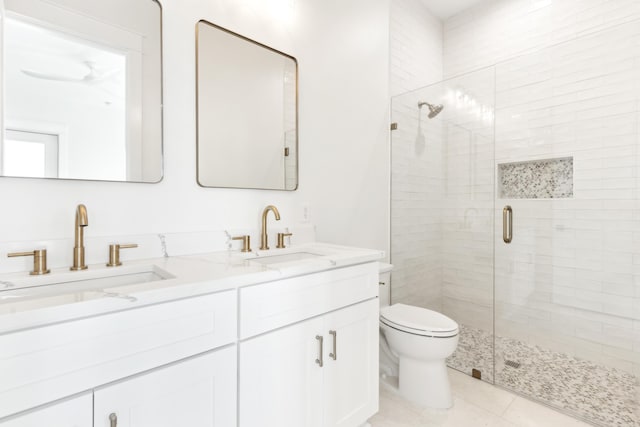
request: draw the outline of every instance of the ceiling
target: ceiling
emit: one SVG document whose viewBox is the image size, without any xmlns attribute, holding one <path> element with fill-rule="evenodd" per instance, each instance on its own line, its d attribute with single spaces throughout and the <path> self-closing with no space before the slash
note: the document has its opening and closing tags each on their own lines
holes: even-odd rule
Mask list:
<svg viewBox="0 0 640 427">
<path fill-rule="evenodd" d="M 444 20 L 464 10 L 476 5 L 485 0 L 421 0 L 434 15 L 442 20 Z"/>
</svg>

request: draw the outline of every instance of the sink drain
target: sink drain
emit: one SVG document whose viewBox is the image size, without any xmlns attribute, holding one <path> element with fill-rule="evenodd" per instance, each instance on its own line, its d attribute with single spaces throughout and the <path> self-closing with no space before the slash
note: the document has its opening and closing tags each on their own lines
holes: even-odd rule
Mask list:
<svg viewBox="0 0 640 427">
<path fill-rule="evenodd" d="M 505 360 L 505 365 L 514 368 L 519 368 L 521 365 L 521 363 L 515 361 L 509 360 Z"/>
</svg>

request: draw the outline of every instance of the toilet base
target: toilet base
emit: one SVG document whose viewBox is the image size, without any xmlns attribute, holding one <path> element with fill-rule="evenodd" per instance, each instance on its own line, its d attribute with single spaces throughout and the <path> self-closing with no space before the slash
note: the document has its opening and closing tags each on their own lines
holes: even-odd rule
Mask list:
<svg viewBox="0 0 640 427">
<path fill-rule="evenodd" d="M 449 379 L 445 360 L 425 361 L 420 361 L 404 357 L 400 357 L 399 364 L 399 392 L 405 398 L 421 406 L 438 409 L 446 409 L 453 406 L 453 401 Z"/>
</svg>

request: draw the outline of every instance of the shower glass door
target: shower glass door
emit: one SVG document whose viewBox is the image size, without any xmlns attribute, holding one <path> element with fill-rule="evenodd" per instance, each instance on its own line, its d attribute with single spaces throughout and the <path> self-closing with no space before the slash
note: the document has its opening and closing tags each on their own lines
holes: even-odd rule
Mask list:
<svg viewBox="0 0 640 427">
<path fill-rule="evenodd" d="M 638 132 L 640 89 L 640 23 L 633 22 L 557 45 L 496 65 L 495 158 L 496 162 L 495 241 L 495 383 L 602 426 L 640 427 L 640 207 L 639 202 L 640 159 Z M 508 231 L 512 220 L 512 237 Z"/>
<path fill-rule="evenodd" d="M 457 350 L 448 360 L 449 366 L 493 383 L 493 262 L 494 163 L 494 68 L 489 68 L 413 91 L 392 98 L 392 120 L 398 127 L 392 133 L 391 190 L 391 261 L 393 265 L 391 303 L 405 303 L 438 311 L 455 320 L 460 326 L 460 338 Z"/>
</svg>

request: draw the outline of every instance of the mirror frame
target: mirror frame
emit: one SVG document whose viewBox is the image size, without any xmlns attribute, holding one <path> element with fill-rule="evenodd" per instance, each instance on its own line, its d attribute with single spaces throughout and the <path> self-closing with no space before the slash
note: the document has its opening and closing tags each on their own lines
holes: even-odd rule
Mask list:
<svg viewBox="0 0 640 427">
<path fill-rule="evenodd" d="M 126 184 L 130 183 L 135 184 L 157 184 L 162 182 L 165 176 L 165 152 L 164 141 L 165 137 L 164 116 L 164 21 L 164 9 L 160 0 L 147 0 L 156 4 L 159 8 L 159 16 L 160 20 L 159 25 L 159 35 L 160 37 L 159 54 L 160 73 L 159 71 L 160 89 L 159 93 L 160 97 L 160 119 L 159 123 L 160 127 L 160 174 L 159 179 L 155 181 L 117 180 L 82 178 L 37 177 L 15 176 L 9 176 L 0 174 L 0 179 L 40 180 L 59 181 L 73 181 L 98 182 L 119 183 Z M 6 137 L 5 116 L 5 106 L 0 107 L 0 139 L 0 147 Z M 4 103 L 4 87 L 0 88 L 0 102 Z M 0 51 L 4 51 L 4 36 L 0 33 L 0 38 L 2 45 Z M 3 80 L 2 87 L 4 84 L 4 69 L 0 69 L 0 76 Z M 2 67 L 5 67 L 3 62 Z"/>
<path fill-rule="evenodd" d="M 299 92 L 299 64 L 295 57 L 237 33 L 226 28 L 222 27 L 204 19 L 200 19 L 195 26 L 195 34 L 196 42 L 195 47 L 196 61 L 195 65 L 196 89 L 195 97 L 196 115 L 196 181 L 199 186 L 205 188 L 249 189 L 256 190 L 289 191 L 296 191 L 299 187 Z M 199 48 L 200 44 L 198 28 L 200 24 L 205 24 L 240 39 L 280 55 L 293 61 L 295 65 L 295 160 L 295 165 L 296 183 L 295 188 L 290 189 L 284 188 L 242 187 L 204 185 L 200 180 L 200 137 L 199 84 L 199 66 L 200 62 L 199 53 Z"/>
</svg>

